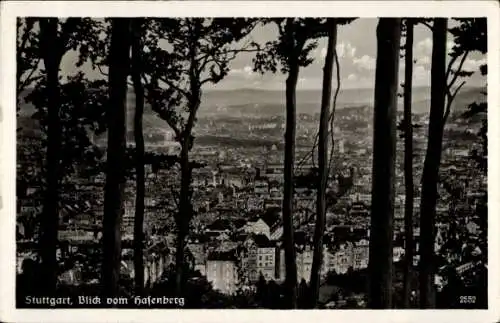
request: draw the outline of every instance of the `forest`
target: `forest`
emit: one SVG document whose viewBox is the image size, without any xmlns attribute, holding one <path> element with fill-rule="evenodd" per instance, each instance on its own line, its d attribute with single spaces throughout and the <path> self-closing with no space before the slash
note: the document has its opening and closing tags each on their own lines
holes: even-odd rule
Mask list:
<svg viewBox="0 0 500 323">
<path fill-rule="evenodd" d="M 336 197 L 327 194 L 328 181 L 333 170 L 337 99 L 341 88 L 339 56 L 337 52 L 338 31 L 359 18 L 105 18 L 47 18 L 25 17 L 17 20 L 16 84 L 18 116 L 28 102 L 35 108 L 31 118 L 38 123 L 41 145 L 23 157 L 18 150 L 18 160 L 27 159 L 17 173 L 17 196 L 35 183 L 40 187 L 41 209 L 32 220 L 36 238 L 31 241 L 39 260 L 23 262 L 23 271 L 17 278 L 18 307 L 26 295 L 58 296 L 65 295 L 101 295 L 106 297 L 147 295 L 185 297 L 188 308 L 318 308 L 327 210 L 353 184 L 347 179 Z M 454 100 L 474 73 L 487 74 L 487 65 L 481 65 L 478 71 L 467 70 L 463 64 L 471 53 L 487 54 L 486 18 L 380 18 L 377 23 L 375 85 L 373 91 L 373 147 L 368 268 L 364 272 L 351 273 L 343 280 L 333 276 L 328 278 L 340 284 L 350 284 L 367 293 L 367 309 L 460 307 L 455 298 L 459 295 L 477 295 L 476 306 L 487 307 L 487 284 L 464 290 L 455 272 L 446 273 L 448 284 L 444 290 L 436 290 L 435 279 L 441 259 L 435 250 L 438 188 L 444 184 L 441 175 L 444 128 L 453 114 Z M 202 166 L 192 157 L 192 148 L 197 145 L 195 129 L 200 111 L 203 107 L 205 85 L 219 83 L 229 74 L 231 62 L 241 53 L 253 53 L 252 67 L 255 73 L 284 75 L 284 117 L 282 218 L 286 276 L 283 284 L 258 282 L 256 292 L 240 291 L 234 296 L 222 295 L 190 269 L 185 251 L 195 215 L 193 199 L 193 172 Z M 320 114 L 312 152 L 317 168 L 310 178 L 317 193 L 314 218 L 313 257 L 310 281 L 298 283 L 294 235 L 294 182 L 301 180 L 296 172 L 300 159 L 296 157 L 297 110 L 297 87 L 301 70 L 319 59 L 311 55 L 320 40 L 328 41 L 323 63 Z M 105 178 L 103 214 L 98 264 L 100 279 L 96 286 L 63 286 L 57 281 L 61 270 L 57 257 L 59 218 L 68 201 L 65 193 L 76 189 L 72 179 L 77 173 L 91 178 L 103 173 Z M 148 165 L 156 169 L 178 167 L 180 181 L 175 210 L 171 215 L 175 229 L 175 259 L 165 280 L 149 289 L 144 288 L 145 215 L 146 169 Z M 412 84 L 414 68 L 414 27 L 423 25 L 432 33 L 432 42 L 429 121 L 426 127 L 427 140 L 422 178 L 414 182 L 413 132 L 424 125 L 412 123 Z M 404 139 L 404 172 L 405 184 L 404 221 L 406 249 L 403 262 L 396 267 L 393 262 L 396 149 L 397 138 Z M 123 242 L 121 230 L 125 196 L 125 184 L 129 178 L 135 181 L 135 202 L 133 240 L 133 266 L 136 274 L 132 281 L 122 278 L 121 271 Z M 153 154 L 145 149 L 144 110 L 149 108 L 173 133 L 179 148 L 178 155 Z M 474 166 L 487 174 L 487 105 L 484 101 L 470 102 L 460 118 L 481 118 L 481 133 L 468 135 L 483 147 L 470 155 Z M 70 50 L 78 53 L 75 70 L 88 62 L 101 77 L 90 79 L 83 71 L 69 76 L 61 76 L 61 60 Z M 276 39 L 263 44 L 246 40 L 254 28 L 272 24 L 278 31 Z M 482 224 L 480 241 L 485 245 L 480 262 L 487 265 L 487 207 L 485 198 L 477 211 Z M 418 266 L 414 266 L 415 186 L 420 186 Z M 106 135 L 105 150 L 99 149 L 91 139 L 92 135 Z M 457 196 L 466 188 L 445 183 L 446 188 Z M 132 131 L 128 130 L 126 117 L 131 105 L 133 109 Z M 403 118 L 398 122 L 398 97 L 403 99 Z M 400 59 L 404 59 L 404 80 L 399 77 Z M 454 38 L 453 48 L 446 48 L 449 34 Z M 134 102 L 127 99 L 129 88 L 134 92 Z M 253 146 L 260 146 L 259 140 L 248 139 Z M 460 248 L 461 242 L 448 243 Z M 24 124 L 18 122 L 18 134 Z"/>
</svg>

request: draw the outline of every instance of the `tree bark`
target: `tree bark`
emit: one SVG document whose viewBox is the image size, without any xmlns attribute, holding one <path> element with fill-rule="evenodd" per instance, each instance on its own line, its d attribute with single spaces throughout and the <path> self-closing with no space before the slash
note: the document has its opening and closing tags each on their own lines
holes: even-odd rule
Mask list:
<svg viewBox="0 0 500 323">
<path fill-rule="evenodd" d="M 403 304 L 404 308 L 409 308 L 410 304 L 411 284 L 413 268 L 414 243 L 413 238 L 413 208 L 414 194 L 413 171 L 413 137 L 412 114 L 412 89 L 413 67 L 413 40 L 414 28 L 412 19 L 406 19 L 405 66 L 404 101 L 404 127 L 405 131 L 404 144 L 405 148 L 404 157 L 405 205 L 404 217 L 405 235 L 405 264 L 403 294 Z"/>
<path fill-rule="evenodd" d="M 446 84 L 446 52 L 447 30 L 447 19 L 443 18 L 434 19 L 433 38 L 432 62 L 431 71 L 431 98 L 429 123 L 427 149 L 422 178 L 422 192 L 420 210 L 420 261 L 419 265 L 420 273 L 420 308 L 435 308 L 435 288 L 434 284 L 435 266 L 435 258 L 434 251 L 436 206 L 438 194 L 437 187 L 441 157 L 443 133 L 443 119 L 445 108 Z"/>
<path fill-rule="evenodd" d="M 380 18 L 377 30 L 377 54 L 375 84 L 373 160 L 371 218 L 371 233 L 369 251 L 369 273 L 370 281 L 369 308 L 377 309 L 392 308 L 393 224 L 394 200 L 396 134 L 396 118 L 398 81 L 399 53 L 401 30 L 401 19 L 387 18 Z"/>
<path fill-rule="evenodd" d="M 47 147 L 46 180 L 47 186 L 44 197 L 43 216 L 41 220 L 40 233 L 40 251 L 42 262 L 42 268 L 41 272 L 43 279 L 40 280 L 44 286 L 43 290 L 45 294 L 52 295 L 55 291 L 58 274 L 58 269 L 56 257 L 56 252 L 58 237 L 59 214 L 58 213 L 59 187 L 61 174 L 60 167 L 61 133 L 62 132 L 59 114 L 60 106 L 59 69 L 62 56 L 62 50 L 58 41 L 58 19 L 52 18 L 40 19 L 41 45 L 42 52 L 46 73 L 46 78 L 47 82 L 46 86 L 48 114 Z"/>
<path fill-rule="evenodd" d="M 283 236 L 285 252 L 285 260 L 286 276 L 285 283 L 287 287 L 287 306 L 293 309 L 297 307 L 297 277 L 296 256 L 294 240 L 293 213 L 294 179 L 295 138 L 296 128 L 296 88 L 298 79 L 299 71 L 298 53 L 293 43 L 293 32 L 291 27 L 293 24 L 293 19 L 287 19 L 287 35 L 290 39 L 287 41 L 292 45 L 288 47 L 291 49 L 289 60 L 289 69 L 288 76 L 286 80 L 286 121 L 285 144 L 284 171 L 284 180 L 282 214 L 283 218 Z"/>
<path fill-rule="evenodd" d="M 134 226 L 134 273 L 136 295 L 142 295 L 144 284 L 144 211 L 145 205 L 144 201 L 145 195 L 145 180 L 144 159 L 145 149 L 144 145 L 143 126 L 144 96 L 144 89 L 141 78 L 141 38 L 140 23 L 135 20 L 132 23 L 133 28 L 132 51 L 132 78 L 135 95 L 134 135 L 136 152 L 135 160 L 136 176 L 136 196 Z"/>
<path fill-rule="evenodd" d="M 181 185 L 179 197 L 179 211 L 176 218 L 177 231 L 176 262 L 176 289 L 177 295 L 183 295 L 185 282 L 187 276 L 185 272 L 185 258 L 184 260 L 186 242 L 189 232 L 189 226 L 193 216 L 191 183 L 192 181 L 192 170 L 189 158 L 189 153 L 194 143 L 194 138 L 192 135 L 192 131 L 195 124 L 197 112 L 200 106 L 202 90 L 201 89 L 199 63 L 197 56 L 198 54 L 197 31 L 191 31 L 189 46 L 189 88 L 188 107 L 189 115 L 185 125 L 180 134 L 179 142 L 181 146 L 180 160 L 181 174 Z M 195 30 L 201 26 L 196 25 Z"/>
<path fill-rule="evenodd" d="M 311 295 L 310 304 L 313 309 L 315 307 L 318 299 L 320 283 L 321 268 L 323 260 L 323 241 L 326 219 L 326 191 L 328 176 L 328 144 L 329 133 L 328 128 L 329 124 L 333 69 L 335 50 L 337 39 L 337 26 L 334 18 L 329 18 L 327 23 L 328 33 L 328 37 L 327 52 L 323 72 L 322 99 L 321 104 L 318 149 L 318 168 L 319 172 L 317 188 L 316 215 L 316 221 L 314 237 L 314 246 L 313 259 L 310 282 L 311 282 Z"/>
<path fill-rule="evenodd" d="M 180 195 L 179 212 L 177 218 L 177 228 L 178 230 L 177 235 L 176 258 L 176 284 L 177 294 L 181 295 L 183 291 L 185 276 L 184 269 L 184 254 L 189 227 L 189 225 L 192 215 L 190 187 L 191 179 L 191 171 L 189 161 L 189 147 L 186 141 L 182 143 L 181 152 L 181 157 L 180 161 L 181 165 L 181 184 Z"/>
<path fill-rule="evenodd" d="M 119 282 L 121 259 L 121 220 L 123 212 L 123 199 L 125 182 L 126 132 L 126 114 L 127 80 L 129 74 L 130 54 L 130 20 L 125 18 L 113 18 L 112 25 L 111 44 L 109 62 L 109 88 L 110 94 L 108 112 L 108 141 L 106 179 L 104 202 L 103 237 L 103 271 L 102 282 L 104 296 L 111 297 L 117 296 L 119 291 Z"/>
</svg>

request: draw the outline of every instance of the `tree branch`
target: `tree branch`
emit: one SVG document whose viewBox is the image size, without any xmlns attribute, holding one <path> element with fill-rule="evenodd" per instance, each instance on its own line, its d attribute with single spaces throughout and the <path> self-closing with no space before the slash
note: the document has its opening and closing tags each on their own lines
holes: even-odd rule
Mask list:
<svg viewBox="0 0 500 323">
<path fill-rule="evenodd" d="M 215 63 L 218 67 L 220 71 L 221 75 L 223 72 L 223 68 L 222 64 L 224 64 L 220 61 L 215 59 L 215 56 L 212 60 L 208 60 L 205 62 L 205 66 L 208 62 L 212 62 Z M 200 81 L 201 86 L 202 85 L 209 82 L 215 82 L 217 81 L 217 77 L 208 77 L 205 79 Z M 233 59 L 231 59 L 226 60 L 229 61 Z M 233 58 L 234 59 L 235 55 Z M 203 67 L 204 69 L 204 66 Z"/>
<path fill-rule="evenodd" d="M 325 32 L 325 27 L 329 25 L 327 23 L 326 21 L 324 22 L 320 22 L 313 25 L 301 26 L 300 31 L 307 39 L 314 38 L 318 35 Z"/>
<path fill-rule="evenodd" d="M 214 82 L 218 79 L 211 77 L 209 77 L 205 79 L 200 82 L 201 85 L 203 85 L 210 82 Z"/>
<path fill-rule="evenodd" d="M 464 63 L 469 53 L 469 50 L 467 50 L 463 55 L 458 67 L 452 79 L 448 85 L 447 86 L 449 90 L 455 83 L 458 78 L 459 74 L 459 73 L 462 69 Z M 451 72 L 451 64 L 450 66 L 450 74 Z M 449 76 L 448 72 L 447 75 L 448 76 Z"/>
<path fill-rule="evenodd" d="M 336 108 L 337 100 L 341 85 L 340 68 L 340 66 L 337 51 L 335 47 L 334 52 L 335 61 L 336 69 L 336 73 L 337 85 L 332 105 L 332 111 L 330 115 L 330 122 L 332 145 L 332 149 L 330 155 L 329 165 L 328 172 L 328 176 L 330 175 L 330 171 L 333 165 L 334 142 L 334 124 Z"/>
<path fill-rule="evenodd" d="M 102 75 L 106 77 L 108 77 L 108 74 L 104 72 L 103 71 L 100 65 L 99 64 L 95 65 L 97 66 L 97 68 L 101 74 Z"/>
<path fill-rule="evenodd" d="M 460 85 L 457 87 L 453 93 L 452 94 L 449 87 L 447 90 L 447 101 L 445 113 L 443 117 L 443 128 L 445 124 L 451 111 L 451 107 L 452 103 L 460 89 L 465 85 L 466 81 L 462 81 Z"/>
<path fill-rule="evenodd" d="M 179 194 L 178 192 L 174 190 L 173 186 L 169 186 L 171 192 L 174 197 L 173 199 L 175 204 L 176 204 L 176 208 L 179 209 L 180 207 L 179 198 Z"/>
<path fill-rule="evenodd" d="M 171 120 L 171 118 L 163 114 L 165 114 L 163 110 L 157 102 L 155 97 L 151 95 L 150 90 L 150 86 L 145 86 L 145 89 L 144 94 L 151 107 L 153 111 L 157 113 L 161 119 L 165 120 L 170 127 L 174 132 L 176 136 L 176 138 L 180 138 L 181 136 L 181 132 L 177 124 Z M 157 87 L 157 84 L 152 80 L 148 81 L 146 75 L 142 74 L 141 73 L 141 77 L 145 85 L 155 83 Z"/>
<path fill-rule="evenodd" d="M 69 40 L 70 38 L 70 33 L 77 29 L 76 28 L 81 19 L 82 18 L 67 18 L 65 22 L 63 24 L 61 30 L 62 30 L 61 35 L 58 39 L 59 48 L 64 52 L 69 50 L 71 49 Z"/>
<path fill-rule="evenodd" d="M 254 45 L 251 41 L 246 44 L 241 47 L 242 48 L 229 50 L 224 50 L 220 52 L 214 51 L 215 52 L 205 54 L 197 59 L 199 63 L 198 74 L 205 70 L 206 66 L 210 63 L 216 63 L 220 69 L 222 64 L 220 60 L 217 59 L 218 56 L 226 56 L 222 61 L 229 62 L 235 59 L 237 54 L 244 52 L 253 53 L 258 52 L 263 50 L 259 48 L 249 48 Z M 202 81 L 201 84 L 216 80 L 213 78 L 209 78 Z M 233 55 L 228 57 L 229 54 L 233 54 Z"/>
<path fill-rule="evenodd" d="M 197 69 L 197 73 L 201 74 L 201 72 L 205 70 L 206 66 L 210 63 L 214 63 L 221 67 L 221 61 L 215 58 L 219 55 L 226 55 L 230 52 L 224 52 L 225 53 L 219 53 L 207 54 L 203 56 L 203 58 L 198 59 L 199 64 L 199 68 Z M 236 55 L 237 52 L 231 51 L 232 54 L 233 52 L 233 56 L 230 58 L 226 58 L 226 61 L 230 61 L 234 59 Z M 212 57 L 212 59 L 209 58 Z"/>
<path fill-rule="evenodd" d="M 334 125 L 333 125 L 335 114 L 337 100 L 341 85 L 340 72 L 340 66 L 337 51 L 335 47 L 334 54 L 335 61 L 336 67 L 336 72 L 337 86 L 335 91 L 334 98 L 332 105 L 332 111 L 329 117 L 329 122 L 331 130 L 332 146 L 332 150 L 330 154 L 330 169 L 332 165 L 333 155 L 334 133 Z M 305 163 L 310 156 L 314 165 L 315 160 L 314 156 L 315 150 L 318 143 L 319 137 L 319 132 L 317 132 L 313 144 L 312 149 L 305 155 L 301 159 L 297 164 L 297 168 L 300 169 Z"/>
<path fill-rule="evenodd" d="M 194 124 L 196 117 L 197 112 L 199 105 L 199 101 L 195 103 L 192 103 L 192 105 L 189 110 L 189 114 L 188 118 L 184 131 L 185 139 L 187 139 L 187 137 L 191 135 L 191 132 L 194 126 Z"/>
<path fill-rule="evenodd" d="M 255 44 L 249 41 L 244 45 L 241 48 L 237 49 L 225 50 L 218 52 L 216 50 L 209 53 L 207 53 L 197 58 L 197 62 L 201 62 L 200 66 L 200 70 L 203 70 L 206 65 L 207 61 L 210 62 L 209 57 L 214 57 L 218 55 L 236 54 L 233 56 L 234 57 L 227 59 L 230 60 L 234 59 L 236 55 L 237 54 L 243 52 L 255 53 L 256 52 L 262 51 L 262 49 L 258 48 L 250 48 L 250 47 Z"/>
<path fill-rule="evenodd" d="M 182 94 L 186 99 L 189 99 L 190 97 L 190 93 L 176 85 L 166 77 L 159 77 L 158 79 L 166 84 L 170 87 Z"/>
<path fill-rule="evenodd" d="M 162 109 L 159 106 L 149 94 L 146 90 L 145 95 L 148 100 L 149 101 L 153 111 L 154 111 L 159 115 L 161 119 L 165 120 L 170 127 L 171 127 L 174 132 L 176 136 L 176 138 L 180 138 L 181 134 L 181 132 L 177 125 L 168 117 L 163 115 Z"/>
<path fill-rule="evenodd" d="M 195 121 L 198 108 L 200 104 L 201 85 L 204 84 L 200 80 L 200 76 L 198 66 L 199 61 L 196 59 L 197 55 L 197 46 L 196 42 L 193 38 L 189 44 L 190 63 L 189 70 L 189 74 L 190 96 L 188 97 L 189 113 L 188 119 L 182 133 L 184 142 L 182 142 L 182 146 L 187 142 L 189 148 L 193 144 L 190 141 L 191 132 Z"/>
<path fill-rule="evenodd" d="M 466 82 L 464 81 L 457 87 L 452 94 L 451 89 L 459 77 L 459 73 L 462 69 L 464 63 L 470 51 L 468 49 L 462 56 L 458 67 L 454 75 L 449 84 L 446 84 L 446 94 L 447 100 L 446 107 L 442 122 L 442 127 L 444 128 L 446 122 L 451 111 L 451 107 L 452 103 L 456 96 L 459 90 L 464 86 Z M 446 80 L 448 79 L 451 73 L 453 63 L 457 60 L 459 56 L 454 56 L 450 61 L 447 68 L 446 75 Z"/>
<path fill-rule="evenodd" d="M 421 21 L 419 22 L 428 28 L 432 31 L 434 30 L 434 27 L 427 22 L 425 21 Z"/>
<path fill-rule="evenodd" d="M 460 56 L 453 56 L 449 63 L 448 64 L 447 69 L 446 67 L 446 72 L 445 79 L 448 80 L 449 76 L 450 75 L 452 70 L 452 66 L 458 58 Z"/>
<path fill-rule="evenodd" d="M 453 100 L 457 94 L 460 89 L 465 85 L 466 81 L 462 81 L 462 82 L 456 89 L 451 96 L 451 100 Z"/>
<path fill-rule="evenodd" d="M 28 76 L 24 79 L 21 84 L 18 85 L 18 92 L 20 92 L 21 91 L 31 83 L 34 82 L 39 79 L 43 78 L 43 76 L 41 75 L 33 77 L 32 77 L 35 71 L 37 70 L 36 67 L 33 67 L 30 72 Z M 38 59 L 36 65 L 37 66 L 39 65 L 40 59 Z"/>
<path fill-rule="evenodd" d="M 28 41 L 30 34 L 30 33 L 34 26 L 34 22 L 33 20 L 28 18 L 27 20 L 26 18 L 26 26 L 22 38 L 20 46 L 18 48 L 18 57 L 20 56 L 20 52 L 21 53 L 25 50 L 27 41 Z"/>
<path fill-rule="evenodd" d="M 29 18 L 26 19 L 26 24 L 23 35 L 21 40 L 21 44 L 17 45 L 17 67 L 18 67 L 16 84 L 17 92 L 22 91 L 27 84 L 27 82 L 33 73 L 36 67 L 32 67 L 32 70 L 29 76 L 25 80 L 21 85 L 21 77 L 24 71 L 21 71 L 20 64 L 22 60 L 22 53 L 25 52 L 28 39 L 29 39 L 30 33 L 34 26 L 34 20 Z M 38 62 L 41 60 L 39 58 Z M 38 64 L 35 65 L 38 66 Z"/>
</svg>

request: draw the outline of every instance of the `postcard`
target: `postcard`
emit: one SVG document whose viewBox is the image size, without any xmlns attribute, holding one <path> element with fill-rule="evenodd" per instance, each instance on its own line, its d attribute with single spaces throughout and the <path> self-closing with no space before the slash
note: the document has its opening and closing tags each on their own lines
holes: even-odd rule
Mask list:
<svg viewBox="0 0 500 323">
<path fill-rule="evenodd" d="M 6 322 L 183 321 L 238 322 L 288 320 L 336 320 L 492 322 L 500 320 L 498 274 L 498 175 L 498 123 L 499 5 L 493 2 L 367 1 L 129 1 L 6 1 L 1 4 L 1 249 L 1 319 Z"/>
</svg>

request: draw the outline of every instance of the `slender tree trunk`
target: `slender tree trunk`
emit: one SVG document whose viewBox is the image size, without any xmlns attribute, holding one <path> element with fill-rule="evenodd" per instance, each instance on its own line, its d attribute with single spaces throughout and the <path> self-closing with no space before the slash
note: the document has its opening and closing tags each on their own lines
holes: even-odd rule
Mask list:
<svg viewBox="0 0 500 323">
<path fill-rule="evenodd" d="M 189 74 L 190 94 L 188 106 L 189 115 L 184 128 L 181 132 L 180 144 L 181 144 L 180 162 L 181 170 L 181 182 L 179 208 L 176 220 L 177 227 L 176 266 L 176 289 L 177 295 L 183 295 L 185 282 L 186 278 L 184 253 L 187 239 L 189 232 L 189 226 L 193 215 L 193 211 L 191 199 L 192 195 L 191 188 L 192 174 L 192 170 L 189 158 L 189 153 L 194 143 L 193 141 L 192 130 L 195 124 L 196 115 L 200 105 L 201 91 L 200 77 L 197 56 L 197 46 L 196 37 L 192 36 L 191 40 L 189 44 L 189 56 L 190 60 L 189 69 Z"/>
<path fill-rule="evenodd" d="M 446 52 L 447 30 L 447 19 L 443 18 L 438 18 L 434 20 L 431 76 L 431 100 L 428 135 L 427 149 L 422 178 L 422 193 L 420 209 L 420 261 L 419 265 L 420 273 L 420 308 L 435 308 L 435 290 L 434 286 L 435 264 L 434 246 L 435 234 L 435 226 L 436 204 L 438 195 L 437 187 L 441 157 L 443 133 L 443 119 L 445 107 L 446 84 Z"/>
<path fill-rule="evenodd" d="M 329 135 L 328 131 L 330 111 L 332 80 L 333 67 L 336 43 L 337 39 L 337 26 L 334 18 L 328 18 L 328 39 L 327 52 L 323 72 L 322 99 L 321 105 L 318 148 L 318 165 L 319 171 L 317 191 L 316 212 L 316 221 L 314 237 L 314 248 L 313 259 L 310 283 L 311 281 L 311 307 L 314 308 L 317 302 L 319 293 L 321 268 L 323 260 L 323 240 L 326 218 L 326 192 L 328 176 L 328 139 Z"/>
<path fill-rule="evenodd" d="M 141 78 L 141 37 L 140 24 L 136 19 L 132 23 L 133 29 L 132 52 L 132 78 L 134 87 L 135 97 L 134 135 L 136 151 L 135 161 L 136 163 L 136 196 L 134 226 L 134 273 L 136 295 L 142 295 L 144 284 L 144 258 L 143 254 L 144 242 L 144 213 L 145 181 L 144 158 L 145 149 L 144 145 L 143 126 L 144 96 L 144 90 Z"/>
<path fill-rule="evenodd" d="M 50 295 L 55 292 L 58 274 L 58 269 L 56 257 L 56 252 L 58 237 L 59 214 L 58 213 L 59 187 L 61 174 L 60 169 L 61 131 L 61 126 L 59 114 L 60 108 L 59 70 L 62 54 L 58 42 L 58 19 L 52 18 L 48 18 L 40 20 L 40 26 L 43 58 L 47 76 L 47 83 L 46 87 L 48 103 L 47 163 L 46 166 L 46 180 L 47 186 L 44 197 L 43 216 L 41 221 L 40 248 L 42 263 L 42 277 L 41 281 L 44 286 L 44 293 Z"/>
<path fill-rule="evenodd" d="M 285 145 L 284 174 L 284 186 L 282 211 L 283 215 L 283 234 L 285 249 L 285 258 L 287 295 L 288 299 L 287 304 L 289 308 L 297 308 L 297 275 L 296 256 L 294 240 L 293 211 L 294 183 L 295 134 L 296 130 L 296 89 L 299 73 L 298 58 L 295 52 L 291 52 L 290 68 L 286 84 L 286 122 Z"/>
<path fill-rule="evenodd" d="M 112 28 L 110 54 L 109 79 L 110 95 L 108 111 L 108 141 L 106 179 L 104 202 L 103 237 L 103 271 L 102 282 L 104 296 L 113 297 L 117 296 L 119 291 L 119 279 L 121 259 L 121 220 L 123 212 L 123 199 L 125 182 L 126 132 L 126 114 L 127 78 L 129 74 L 130 54 L 130 20 L 125 18 L 113 18 L 112 23 Z"/>
<path fill-rule="evenodd" d="M 396 135 L 396 117 L 399 61 L 399 53 L 401 30 L 401 19 L 387 18 L 380 18 L 377 30 L 377 53 L 374 108 L 374 129 L 372 185 L 371 222 L 371 233 L 369 251 L 369 267 L 370 283 L 369 308 L 378 309 L 392 308 L 393 225 Z"/>
<path fill-rule="evenodd" d="M 179 212 L 177 220 L 177 226 L 178 232 L 177 236 L 176 257 L 176 287 L 178 295 L 181 295 L 183 291 L 185 274 L 184 269 L 185 263 L 184 258 L 184 254 L 189 227 L 192 214 L 192 210 L 190 198 L 191 196 L 190 192 L 191 172 L 189 161 L 189 146 L 187 142 L 183 142 L 181 150 L 181 186 L 180 195 Z"/>
<path fill-rule="evenodd" d="M 184 268 L 184 252 L 186 244 L 185 241 L 187 237 L 187 231 L 184 226 L 178 228 L 177 240 L 176 245 L 176 291 L 178 295 L 181 295 L 183 291 L 185 271 Z"/>
<path fill-rule="evenodd" d="M 414 243 L 413 238 L 413 206 L 414 194 L 413 171 L 413 137 L 412 114 L 412 89 L 413 67 L 413 37 L 414 29 L 412 19 L 406 19 L 406 33 L 405 56 L 404 107 L 405 136 L 404 141 L 405 148 L 404 159 L 405 197 L 405 212 L 404 216 L 405 236 L 405 267 L 404 276 L 403 299 L 403 304 L 404 308 L 409 308 L 410 304 L 411 284 L 413 268 Z"/>
</svg>

